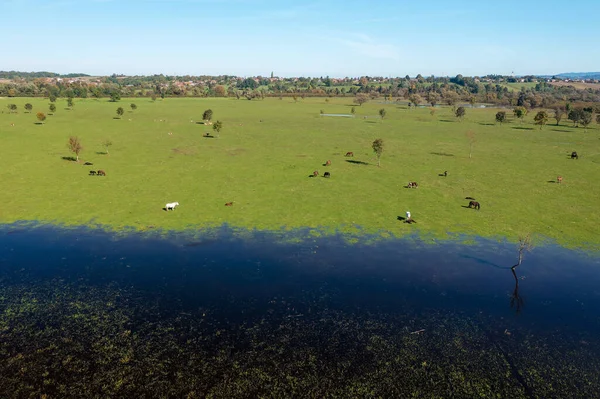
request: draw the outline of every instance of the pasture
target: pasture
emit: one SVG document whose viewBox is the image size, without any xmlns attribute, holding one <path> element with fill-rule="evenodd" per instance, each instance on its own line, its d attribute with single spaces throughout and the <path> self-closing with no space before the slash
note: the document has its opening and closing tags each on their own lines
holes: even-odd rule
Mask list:
<svg viewBox="0 0 600 399">
<path fill-rule="evenodd" d="M 270 98 L 256 101 L 228 99 L 167 99 L 154 102 L 146 98 L 124 99 L 114 104 L 106 99 L 75 99 L 75 107 L 68 111 L 66 99 L 58 99 L 56 114 L 48 116 L 44 124 L 37 124 L 36 112 L 48 113 L 48 100 L 39 98 L 0 98 L 0 222 L 33 221 L 71 225 L 94 225 L 116 230 L 130 228 L 176 230 L 214 227 L 225 223 L 237 227 L 275 230 L 308 227 L 330 232 L 379 232 L 400 236 L 416 232 L 438 238 L 459 234 L 516 238 L 531 232 L 569 246 L 600 245 L 599 223 L 600 131 L 597 125 L 577 129 L 565 118 L 559 127 L 551 121 L 542 131 L 531 123 L 535 112 L 530 113 L 522 124 L 514 119 L 500 126 L 493 122 L 497 109 L 469 109 L 462 123 L 455 118 L 450 108 L 439 106 L 433 116 L 427 108 L 413 109 L 375 99 L 359 107 L 349 98 L 310 98 L 299 100 Z M 203 137 L 213 127 L 200 124 L 203 112 L 210 107 L 214 112 L 213 121 L 223 121 L 220 137 Z M 65 147 L 70 136 L 78 136 L 84 148 L 79 163 L 67 159 L 74 155 Z M 385 141 L 379 169 L 371 144 L 377 137 Z M 324 117 L 319 113 L 347 114 L 354 105 L 356 118 Z M 409 210 L 417 224 L 407 224 L 397 219 Z M 471 196 L 481 204 L 481 210 L 467 209 Z M 164 212 L 165 203 L 180 202 L 174 211 Z M 106 176 L 89 176 L 89 170 L 105 170 Z M 9 114 L 7 104 L 18 104 L 18 113 Z M 113 144 L 106 155 L 102 142 L 108 138 Z M 126 109 L 122 118 L 115 120 L 117 107 Z M 418 189 L 404 188 L 410 180 L 418 183 Z M 388 111 L 383 121 L 377 114 L 381 107 Z M 33 105 L 32 113 L 24 113 L 25 102 Z M 577 151 L 581 159 L 570 160 L 571 151 Z M 561 184 L 553 183 L 559 175 L 564 178 Z M 134 112 L 128 104 L 138 104 Z M 344 157 L 351 150 L 355 157 Z"/>
</svg>

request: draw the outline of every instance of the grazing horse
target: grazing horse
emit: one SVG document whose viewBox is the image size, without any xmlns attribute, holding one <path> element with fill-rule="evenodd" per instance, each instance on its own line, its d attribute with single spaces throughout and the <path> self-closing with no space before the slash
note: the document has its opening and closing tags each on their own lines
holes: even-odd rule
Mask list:
<svg viewBox="0 0 600 399">
<path fill-rule="evenodd" d="M 561 184 L 563 179 L 562 176 L 557 176 L 557 183 Z"/>
<path fill-rule="evenodd" d="M 406 187 L 409 188 L 418 188 L 418 183 L 416 182 L 411 182 L 409 181 Z"/>
<path fill-rule="evenodd" d="M 447 175 L 447 171 L 444 171 L 443 176 L 446 177 Z"/>
<path fill-rule="evenodd" d="M 106 176 L 106 172 L 103 170 L 98 170 L 97 173 L 98 176 Z"/>
<path fill-rule="evenodd" d="M 577 159 L 579 158 L 577 152 L 573 151 L 571 154 L 571 159 Z"/>
<path fill-rule="evenodd" d="M 330 178 L 330 172 L 325 172 L 323 176 L 323 177 L 328 178 Z"/>
<path fill-rule="evenodd" d="M 325 166 L 330 166 L 331 164 L 331 160 L 327 160 L 325 164 Z"/>
<path fill-rule="evenodd" d="M 233 202 L 234 201 L 225 203 L 225 206 L 233 206 Z"/>
<path fill-rule="evenodd" d="M 89 175 L 92 176 L 96 175 L 96 171 L 92 170 L 90 172 L 89 170 Z"/>
<path fill-rule="evenodd" d="M 480 208 L 480 203 L 476 201 L 470 201 L 468 208 L 471 208 L 479 210 Z"/>
<path fill-rule="evenodd" d="M 319 174 L 319 172 L 315 170 L 313 173 L 313 177 L 317 177 Z"/>
<path fill-rule="evenodd" d="M 16 125 L 13 123 L 11 123 L 10 126 L 13 127 Z"/>
<path fill-rule="evenodd" d="M 353 157 L 354 155 L 354 153 L 352 152 L 348 152 L 344 155 L 347 157 Z"/>
<path fill-rule="evenodd" d="M 180 204 L 178 202 L 174 202 L 172 203 L 167 203 L 165 206 L 165 210 L 167 211 L 172 210 L 176 209 L 174 208 Z"/>
</svg>

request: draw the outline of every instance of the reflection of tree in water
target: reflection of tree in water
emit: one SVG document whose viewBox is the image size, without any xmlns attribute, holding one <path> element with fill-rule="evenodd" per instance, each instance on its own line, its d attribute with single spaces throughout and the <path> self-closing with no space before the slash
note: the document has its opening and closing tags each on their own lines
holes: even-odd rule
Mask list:
<svg viewBox="0 0 600 399">
<path fill-rule="evenodd" d="M 516 268 L 521 265 L 523 258 L 524 252 L 529 251 L 533 248 L 533 244 L 532 239 L 530 234 L 519 237 L 519 242 L 517 246 L 518 252 L 518 262 L 511 267 L 511 271 L 514 277 L 515 281 L 515 287 L 511 296 L 510 306 L 515 309 L 516 313 L 519 314 L 523 307 L 524 303 L 524 299 L 520 296 L 519 291 L 519 281 L 518 277 L 516 273 Z"/>
</svg>

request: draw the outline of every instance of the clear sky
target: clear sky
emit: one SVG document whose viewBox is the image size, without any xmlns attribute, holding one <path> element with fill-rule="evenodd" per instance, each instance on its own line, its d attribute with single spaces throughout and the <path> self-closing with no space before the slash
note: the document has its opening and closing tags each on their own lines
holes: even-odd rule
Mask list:
<svg viewBox="0 0 600 399">
<path fill-rule="evenodd" d="M 600 0 L 543 1 L 527 0 L 437 0 L 419 1 L 389 0 L 324 0 L 318 1 L 222 0 L 0 0 L 0 14 L 4 41 L 0 52 L 0 70 L 79 72 L 95 75 L 124 74 L 208 75 L 269 76 L 272 70 L 276 76 L 414 76 L 418 74 L 439 76 L 501 74 L 546 74 L 600 70 Z"/>
</svg>

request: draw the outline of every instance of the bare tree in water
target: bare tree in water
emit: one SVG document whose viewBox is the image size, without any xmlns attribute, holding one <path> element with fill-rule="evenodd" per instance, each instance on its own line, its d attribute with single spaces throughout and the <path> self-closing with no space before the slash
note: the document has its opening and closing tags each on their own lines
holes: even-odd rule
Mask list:
<svg viewBox="0 0 600 399">
<path fill-rule="evenodd" d="M 519 237 L 519 242 L 517 246 L 518 254 L 518 263 L 511 267 L 511 271 L 515 280 L 515 287 L 511 296 L 510 305 L 512 309 L 513 307 L 518 315 L 520 313 L 524 304 L 524 299 L 520 296 L 519 291 L 519 281 L 518 277 L 516 273 L 516 268 L 521 265 L 523 259 L 524 253 L 530 251 L 533 247 L 533 242 L 530 234 L 529 234 Z"/>
</svg>

